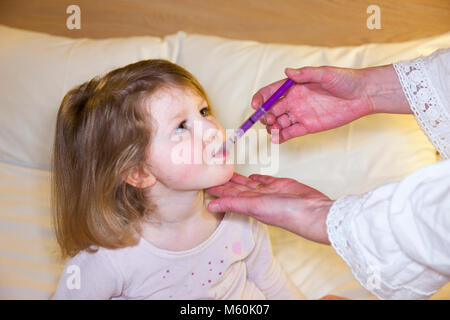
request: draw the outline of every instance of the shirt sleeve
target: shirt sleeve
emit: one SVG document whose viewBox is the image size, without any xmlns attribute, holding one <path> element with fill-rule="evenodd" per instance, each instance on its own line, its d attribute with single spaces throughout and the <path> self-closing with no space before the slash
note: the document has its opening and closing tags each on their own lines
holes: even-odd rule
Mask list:
<svg viewBox="0 0 450 320">
<path fill-rule="evenodd" d="M 82 299 L 95 300 L 105 300 L 120 296 L 122 289 L 122 278 L 119 272 L 117 272 L 106 252 L 101 249 L 94 253 L 83 251 L 67 261 L 58 284 L 56 291 L 52 298 L 55 300 L 78 300 Z"/>
<path fill-rule="evenodd" d="M 260 289 L 268 300 L 291 300 L 306 299 L 300 291 L 289 278 L 277 259 L 274 257 L 268 231 L 265 225 L 251 218 L 251 228 L 255 245 L 252 251 L 246 259 L 249 280 L 254 282 L 256 286 Z"/>
<path fill-rule="evenodd" d="M 368 290 L 381 299 L 424 299 L 429 297 L 450 280 L 450 196 L 450 159 L 430 165 L 415 172 L 400 182 L 387 185 L 360 196 L 348 196 L 338 199 L 331 208 L 327 220 L 327 230 L 330 241 L 336 251 L 350 267 L 357 280 Z"/>
<path fill-rule="evenodd" d="M 425 133 L 443 158 L 447 160 L 450 156 L 450 48 L 439 50 L 428 56 L 419 58 L 409 61 L 398 62 L 393 65 L 405 95 L 417 121 Z"/>
</svg>

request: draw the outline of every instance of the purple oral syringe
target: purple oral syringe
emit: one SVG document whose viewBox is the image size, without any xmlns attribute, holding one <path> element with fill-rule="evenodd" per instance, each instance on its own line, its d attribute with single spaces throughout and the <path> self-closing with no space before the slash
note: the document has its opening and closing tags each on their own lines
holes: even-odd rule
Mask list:
<svg viewBox="0 0 450 320">
<path fill-rule="evenodd" d="M 295 82 L 289 78 L 274 94 L 267 99 L 267 101 L 258 108 L 240 127 L 240 128 L 235 131 L 233 135 L 228 138 L 223 144 L 221 148 L 215 154 L 222 152 L 226 152 L 230 147 L 236 143 L 238 139 L 244 135 L 246 131 L 256 123 L 272 106 L 280 97 L 284 95 L 287 91 Z"/>
</svg>

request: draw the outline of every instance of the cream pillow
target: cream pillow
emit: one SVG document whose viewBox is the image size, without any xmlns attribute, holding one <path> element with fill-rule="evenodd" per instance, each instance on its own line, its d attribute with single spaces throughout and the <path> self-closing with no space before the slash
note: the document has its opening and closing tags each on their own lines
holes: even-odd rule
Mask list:
<svg viewBox="0 0 450 320">
<path fill-rule="evenodd" d="M 0 161 L 44 169 L 50 169 L 50 158 L 53 142 L 56 114 L 62 99 L 66 92 L 75 86 L 96 76 L 121 66 L 144 59 L 157 58 L 168 58 L 168 49 L 162 39 L 155 37 L 136 37 L 99 40 L 83 39 L 72 39 L 16 29 L 0 25 L 0 86 L 2 90 L 0 97 Z"/>
<path fill-rule="evenodd" d="M 245 140 L 246 150 L 252 150 L 247 156 L 247 162 L 236 166 L 237 171 L 244 174 L 261 173 L 294 178 L 318 189 L 333 198 L 348 194 L 365 192 L 377 186 L 400 179 L 413 171 L 436 161 L 435 150 L 416 122 L 412 115 L 399 115 L 377 114 L 360 119 L 343 127 L 290 140 L 280 146 L 279 155 L 272 158 L 272 163 L 261 157 L 251 160 L 256 164 L 249 165 L 251 155 L 255 156 L 258 150 L 270 149 L 269 141 L 263 130 L 262 138 L 252 144 Z M 254 111 L 250 106 L 252 95 L 261 87 L 279 79 L 285 78 L 284 67 L 318 66 L 325 65 L 358 68 L 387 64 L 429 53 L 446 46 L 450 43 L 450 33 L 431 38 L 402 43 L 386 44 L 372 44 L 354 47 L 342 47 L 334 48 L 270 44 L 264 44 L 252 41 L 241 41 L 179 32 L 166 38 L 167 42 L 179 50 L 175 61 L 190 70 L 204 86 L 210 97 L 217 117 L 225 128 L 237 128 Z M 254 128 L 265 129 L 259 122 Z M 274 159 L 279 159 L 279 164 L 275 163 Z"/>
</svg>

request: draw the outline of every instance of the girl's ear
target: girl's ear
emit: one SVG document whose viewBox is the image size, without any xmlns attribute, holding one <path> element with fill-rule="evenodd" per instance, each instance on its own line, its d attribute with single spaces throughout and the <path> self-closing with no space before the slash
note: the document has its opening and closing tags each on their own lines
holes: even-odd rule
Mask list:
<svg viewBox="0 0 450 320">
<path fill-rule="evenodd" d="M 156 183 L 156 178 L 147 167 L 140 168 L 138 167 L 133 167 L 133 168 L 129 170 L 128 174 L 126 175 L 125 176 L 124 180 L 129 184 L 137 188 L 148 188 L 152 186 Z"/>
</svg>

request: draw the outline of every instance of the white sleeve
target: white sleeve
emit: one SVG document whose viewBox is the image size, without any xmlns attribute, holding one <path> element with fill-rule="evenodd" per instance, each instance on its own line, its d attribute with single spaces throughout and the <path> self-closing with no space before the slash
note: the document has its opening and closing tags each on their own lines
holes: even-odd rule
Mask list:
<svg viewBox="0 0 450 320">
<path fill-rule="evenodd" d="M 51 298 L 55 300 L 105 300 L 120 296 L 122 289 L 122 278 L 120 273 L 116 270 L 107 254 L 101 249 L 94 253 L 83 251 L 67 261 L 61 276 L 55 293 Z"/>
<path fill-rule="evenodd" d="M 400 182 L 387 185 L 361 196 L 349 196 L 338 199 L 331 208 L 327 220 L 327 230 L 330 241 L 336 251 L 350 267 L 355 277 L 363 286 L 381 299 L 426 299 L 450 280 L 450 159 L 430 165 L 415 172 Z"/>
<path fill-rule="evenodd" d="M 254 248 L 246 259 L 248 270 L 248 277 L 264 294 L 267 300 L 293 300 L 306 299 L 300 291 L 290 279 L 280 264 L 278 260 L 274 257 L 267 227 L 258 221 L 251 219 L 252 223 L 251 227 L 255 244 Z"/>
<path fill-rule="evenodd" d="M 393 65 L 406 97 L 416 119 L 423 130 L 444 159 L 450 159 L 450 48 L 439 50 L 428 56 L 415 59 L 411 61 L 398 62 Z"/>
</svg>

